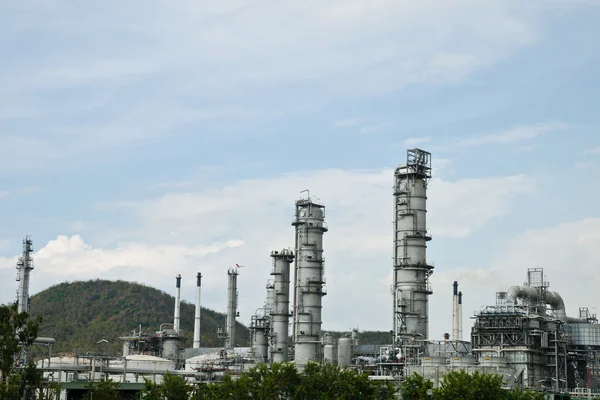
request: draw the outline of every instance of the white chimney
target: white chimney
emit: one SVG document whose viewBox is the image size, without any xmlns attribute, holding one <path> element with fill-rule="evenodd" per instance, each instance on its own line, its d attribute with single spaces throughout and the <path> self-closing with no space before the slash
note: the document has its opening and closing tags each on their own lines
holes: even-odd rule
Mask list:
<svg viewBox="0 0 600 400">
<path fill-rule="evenodd" d="M 200 348 L 200 334 L 201 302 L 201 279 L 202 275 L 198 271 L 197 276 L 196 301 L 195 310 L 195 318 L 194 333 L 193 348 Z"/>
</svg>

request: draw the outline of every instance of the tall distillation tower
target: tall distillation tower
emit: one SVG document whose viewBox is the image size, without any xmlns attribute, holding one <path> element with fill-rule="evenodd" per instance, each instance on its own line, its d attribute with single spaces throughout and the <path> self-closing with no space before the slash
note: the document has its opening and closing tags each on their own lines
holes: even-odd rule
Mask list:
<svg viewBox="0 0 600 400">
<path fill-rule="evenodd" d="M 296 201 L 296 210 L 295 219 L 291 224 L 296 227 L 296 235 L 295 246 L 296 250 L 294 288 L 293 339 L 294 343 L 295 363 L 302 368 L 310 361 L 321 362 L 321 326 L 322 296 L 326 295 L 324 273 L 323 242 L 323 234 L 328 230 L 324 221 L 325 214 L 324 212 L 325 206 L 312 201 L 309 195 L 307 198 Z"/>
<path fill-rule="evenodd" d="M 238 297 L 237 286 L 237 280 L 238 272 L 237 268 L 231 268 L 227 270 L 228 276 L 228 290 L 227 305 L 226 328 L 226 348 L 235 348 L 236 339 L 236 328 L 237 306 Z"/>
<path fill-rule="evenodd" d="M 394 204 L 395 211 L 394 222 L 394 262 L 393 285 L 393 330 L 395 345 L 402 346 L 406 351 L 410 348 L 419 346 L 419 341 L 428 339 L 428 296 L 433 293 L 428 279 L 433 272 L 433 266 L 428 264 L 426 257 L 427 242 L 432 239 L 426 228 L 426 212 L 427 188 L 428 182 L 431 177 L 431 153 L 418 149 L 408 149 L 406 164 L 395 169 Z"/>
<path fill-rule="evenodd" d="M 29 293 L 30 273 L 33 268 L 33 259 L 32 255 L 33 251 L 33 244 L 30 236 L 26 236 L 23 242 L 23 251 L 17 262 L 17 266 L 18 274 L 16 279 L 19 283 L 17 298 L 17 309 L 19 313 L 25 312 L 29 312 Z"/>
<path fill-rule="evenodd" d="M 272 274 L 274 277 L 274 303 L 271 312 L 272 336 L 271 356 L 272 362 L 288 362 L 289 334 L 290 301 L 289 297 L 290 283 L 290 265 L 294 259 L 293 251 L 286 249 L 279 251 L 272 251 L 271 256 L 274 260 Z"/>
</svg>

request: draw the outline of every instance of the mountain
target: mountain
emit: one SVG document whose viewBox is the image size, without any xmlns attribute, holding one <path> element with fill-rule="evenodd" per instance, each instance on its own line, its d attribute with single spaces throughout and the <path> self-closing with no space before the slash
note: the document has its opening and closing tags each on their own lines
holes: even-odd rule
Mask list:
<svg viewBox="0 0 600 400">
<path fill-rule="evenodd" d="M 157 331 L 162 323 L 173 323 L 174 297 L 162 291 L 138 283 L 102 280 L 97 279 L 83 282 L 62 283 L 51 287 L 31 297 L 31 312 L 33 316 L 42 315 L 43 319 L 40 336 L 56 338 L 56 344 L 53 349 L 53 354 L 81 352 L 108 351 L 114 355 L 121 355 L 122 343 L 117 337 L 129 335 L 141 325 L 143 331 Z M 225 328 L 225 315 L 202 307 L 201 316 L 201 346 L 206 347 L 222 346 L 224 341 L 216 336 L 217 325 Z M 192 347 L 195 305 L 182 301 L 181 306 L 181 329 L 187 339 L 185 347 Z M 246 327 L 237 323 L 237 341 L 239 346 L 249 346 L 250 334 Z M 108 344 L 96 344 L 103 339 L 107 340 Z"/>
</svg>

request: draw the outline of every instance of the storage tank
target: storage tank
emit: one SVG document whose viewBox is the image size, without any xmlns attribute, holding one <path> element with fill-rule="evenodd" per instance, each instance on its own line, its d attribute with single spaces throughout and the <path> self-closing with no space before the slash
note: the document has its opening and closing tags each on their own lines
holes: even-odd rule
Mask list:
<svg viewBox="0 0 600 400">
<path fill-rule="evenodd" d="M 162 350 L 162 356 L 167 359 L 172 360 L 177 360 L 181 357 L 181 353 L 183 350 L 183 345 L 180 337 L 176 336 L 171 337 L 163 337 Z"/>
<path fill-rule="evenodd" d="M 264 363 L 268 362 L 268 346 L 267 337 L 265 334 L 265 330 L 261 329 L 253 329 L 253 339 L 252 348 L 254 355 L 256 358 L 257 362 Z"/>
<path fill-rule="evenodd" d="M 324 347 L 324 362 L 326 363 L 337 364 L 337 346 L 333 344 L 326 344 Z"/>
<path fill-rule="evenodd" d="M 338 341 L 338 365 L 343 367 L 347 367 L 351 365 L 352 357 L 352 338 L 340 338 Z"/>
<path fill-rule="evenodd" d="M 174 363 L 170 360 L 158 357 L 147 355 L 132 355 L 125 357 L 127 361 L 127 368 L 133 370 L 144 370 L 150 372 L 164 372 L 175 369 Z"/>
</svg>

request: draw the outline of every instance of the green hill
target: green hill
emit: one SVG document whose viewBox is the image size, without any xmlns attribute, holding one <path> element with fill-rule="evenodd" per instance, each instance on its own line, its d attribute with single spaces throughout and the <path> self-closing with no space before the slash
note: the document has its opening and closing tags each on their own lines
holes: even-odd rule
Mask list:
<svg viewBox="0 0 600 400">
<path fill-rule="evenodd" d="M 42 315 L 43 319 L 40 336 L 56 338 L 53 354 L 64 353 L 106 351 L 106 347 L 98 350 L 96 342 L 106 338 L 111 354 L 120 355 L 122 347 L 118 337 L 130 334 L 141 325 L 143 331 L 159 329 L 161 323 L 173 323 L 174 297 L 162 291 L 136 283 L 121 281 L 92 280 L 83 282 L 63 283 L 51 287 L 31 297 L 31 312 L 33 316 Z M 225 327 L 225 315 L 202 307 L 201 320 L 201 346 L 206 347 L 223 346 L 223 340 L 217 338 L 216 330 L 218 325 Z M 181 301 L 181 328 L 187 340 L 186 347 L 192 347 L 195 305 Z M 247 327 L 237 323 L 237 341 L 240 346 L 249 346 L 250 336 Z"/>
</svg>

